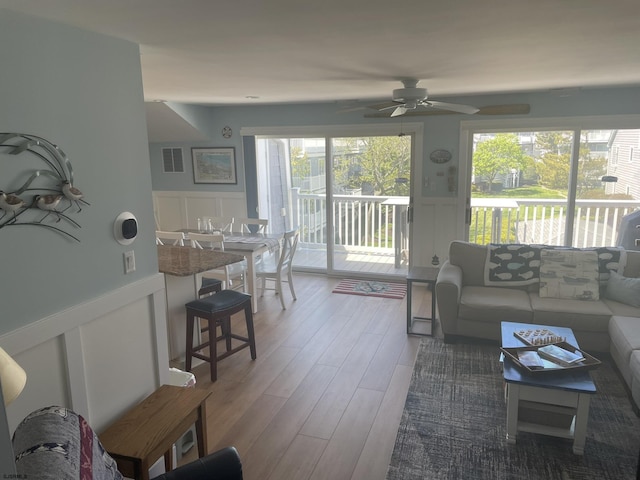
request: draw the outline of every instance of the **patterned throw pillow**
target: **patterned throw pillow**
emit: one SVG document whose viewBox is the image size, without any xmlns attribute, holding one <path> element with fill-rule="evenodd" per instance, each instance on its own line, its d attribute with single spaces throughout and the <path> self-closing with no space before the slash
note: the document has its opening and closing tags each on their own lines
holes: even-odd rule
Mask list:
<svg viewBox="0 0 640 480">
<path fill-rule="evenodd" d="M 531 285 L 539 282 L 540 253 L 540 247 L 523 244 L 488 244 L 487 256 L 485 264 L 485 285 L 502 286 L 512 286 Z"/>
<path fill-rule="evenodd" d="M 626 250 L 622 247 L 595 247 L 583 249 L 585 251 L 595 251 L 598 256 L 598 277 L 602 292 L 606 288 L 611 272 L 622 273 L 626 262 Z"/>
<path fill-rule="evenodd" d="M 594 251 L 563 249 L 542 249 L 540 256 L 541 260 L 540 271 L 540 284 L 539 293 L 540 297 L 585 300 L 599 300 L 599 285 L 598 254 Z"/>
</svg>

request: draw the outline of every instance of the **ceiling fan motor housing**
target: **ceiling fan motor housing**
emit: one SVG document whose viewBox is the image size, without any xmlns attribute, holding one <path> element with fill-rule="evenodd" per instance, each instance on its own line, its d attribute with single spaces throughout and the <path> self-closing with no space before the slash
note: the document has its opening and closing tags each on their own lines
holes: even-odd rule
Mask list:
<svg viewBox="0 0 640 480">
<path fill-rule="evenodd" d="M 396 102 L 421 101 L 426 99 L 428 95 L 426 88 L 420 88 L 415 87 L 411 88 L 406 88 L 394 89 L 392 99 Z"/>
</svg>

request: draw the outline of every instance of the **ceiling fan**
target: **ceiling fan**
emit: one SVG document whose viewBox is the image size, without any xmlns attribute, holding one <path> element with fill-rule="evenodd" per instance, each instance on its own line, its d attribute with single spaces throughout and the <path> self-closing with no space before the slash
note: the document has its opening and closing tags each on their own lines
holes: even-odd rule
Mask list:
<svg viewBox="0 0 640 480">
<path fill-rule="evenodd" d="M 415 111 L 432 108 L 452 112 L 468 114 L 475 114 L 480 110 L 473 106 L 428 100 L 428 93 L 426 88 L 421 88 L 417 87 L 419 80 L 415 79 L 403 79 L 402 82 L 405 88 L 394 89 L 392 99 L 393 104 L 381 106 L 371 106 L 381 112 L 393 109 L 390 116 L 394 117 L 402 115 L 410 111 Z"/>
</svg>

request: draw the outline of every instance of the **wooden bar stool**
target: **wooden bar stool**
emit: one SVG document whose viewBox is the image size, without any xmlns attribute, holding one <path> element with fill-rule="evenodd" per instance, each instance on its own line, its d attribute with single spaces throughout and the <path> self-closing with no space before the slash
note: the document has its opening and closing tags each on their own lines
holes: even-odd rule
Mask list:
<svg viewBox="0 0 640 480">
<path fill-rule="evenodd" d="M 218 279 L 214 278 L 202 277 L 201 282 L 201 286 L 198 292 L 198 297 L 200 298 L 204 296 L 219 292 L 222 290 L 222 281 Z"/>
<path fill-rule="evenodd" d="M 223 290 L 210 296 L 186 303 L 186 348 L 185 369 L 191 372 L 192 358 L 197 358 L 210 363 L 211 382 L 217 381 L 217 362 L 249 346 L 252 360 L 256 360 L 256 351 L 252 309 L 251 296 L 234 290 Z M 231 315 L 244 310 L 247 329 L 247 338 L 231 332 Z M 209 340 L 194 347 L 193 343 L 194 326 L 198 318 L 207 321 L 207 329 L 209 333 Z M 217 349 L 217 341 L 225 340 L 226 351 L 218 356 Z M 236 346 L 232 347 L 232 338 L 243 342 Z M 216 326 L 221 326 L 222 334 L 216 337 Z M 209 356 L 199 352 L 209 346 Z"/>
</svg>

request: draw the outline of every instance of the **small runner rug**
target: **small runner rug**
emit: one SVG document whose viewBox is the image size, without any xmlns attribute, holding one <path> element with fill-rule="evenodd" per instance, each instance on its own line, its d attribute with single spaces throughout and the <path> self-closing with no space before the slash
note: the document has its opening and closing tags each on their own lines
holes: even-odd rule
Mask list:
<svg viewBox="0 0 640 480">
<path fill-rule="evenodd" d="M 520 432 L 515 445 L 506 444 L 506 410 L 498 346 L 482 344 L 445 344 L 440 338 L 426 339 L 421 342 L 394 449 L 386 480 L 454 479 L 459 480 L 503 479 L 554 480 L 610 480 L 635 479 L 640 443 L 640 419 L 634 414 L 626 390 L 608 354 L 597 354 L 603 365 L 591 373 L 598 392 L 591 399 L 584 456 L 572 454 L 572 440 Z"/>
<path fill-rule="evenodd" d="M 332 292 L 334 293 L 378 297 L 397 299 L 403 299 L 406 293 L 406 284 L 402 283 L 396 283 L 358 280 L 352 279 L 342 279 Z"/>
</svg>

